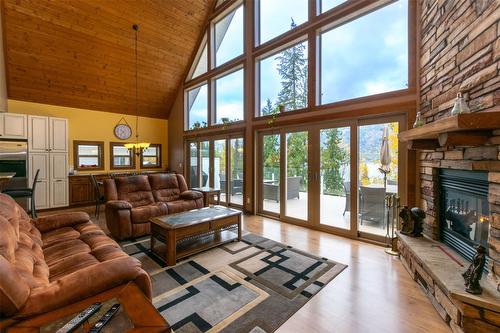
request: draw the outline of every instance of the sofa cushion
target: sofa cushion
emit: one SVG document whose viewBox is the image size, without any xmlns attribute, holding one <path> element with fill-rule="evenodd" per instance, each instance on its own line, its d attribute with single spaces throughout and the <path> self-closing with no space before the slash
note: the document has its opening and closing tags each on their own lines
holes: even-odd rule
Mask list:
<svg viewBox="0 0 500 333">
<path fill-rule="evenodd" d="M 18 310 L 21 305 L 25 302 L 30 293 L 30 289 L 45 286 L 49 284 L 49 269 L 44 259 L 44 255 L 42 249 L 42 241 L 40 232 L 34 227 L 28 215 L 22 209 L 11 197 L 4 194 L 0 194 L 0 300 L 0 316 L 4 315 L 8 315 Z"/>
<path fill-rule="evenodd" d="M 143 175 L 136 175 L 138 176 L 118 177 L 115 178 L 116 186 L 117 190 L 118 200 L 122 200 L 127 201 L 134 207 L 143 206 L 148 205 L 154 203 L 154 199 L 152 194 L 150 185 L 147 176 Z"/>
<path fill-rule="evenodd" d="M 171 201 L 166 203 L 168 210 L 169 214 L 177 213 L 197 208 L 196 201 L 192 200 L 174 200 L 176 201 Z"/>
<path fill-rule="evenodd" d="M 154 174 L 148 175 L 149 180 L 152 191 L 155 201 L 160 202 L 166 202 L 173 201 L 178 199 L 181 192 L 179 188 L 178 178 L 177 178 L 176 174 L 159 173 L 161 174 Z"/>
<path fill-rule="evenodd" d="M 136 281 L 138 285 L 149 298 L 151 294 L 151 287 L 149 277 L 140 267 L 140 263 L 123 252 L 115 241 L 106 236 L 104 232 L 88 219 L 88 215 L 81 213 L 47 216 L 38 220 L 31 220 L 28 216 L 13 199 L 0 193 L 0 317 L 26 318 L 33 315 L 50 311 L 79 301 L 130 281 Z M 36 225 L 47 232 L 40 233 Z"/>
<path fill-rule="evenodd" d="M 158 202 L 150 205 L 137 207 L 131 209 L 131 223 L 144 223 L 149 222 L 150 218 L 168 214 L 167 206 L 162 202 Z"/>
</svg>

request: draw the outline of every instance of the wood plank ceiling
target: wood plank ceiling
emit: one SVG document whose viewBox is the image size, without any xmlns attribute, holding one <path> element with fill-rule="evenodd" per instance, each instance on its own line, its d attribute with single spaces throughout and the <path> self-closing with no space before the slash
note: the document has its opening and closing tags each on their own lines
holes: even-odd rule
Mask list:
<svg viewBox="0 0 500 333">
<path fill-rule="evenodd" d="M 214 0 L 4 0 L 2 8 L 8 91 L 8 98 L 26 101 L 128 114 L 135 114 L 135 60 L 133 23 L 139 23 L 138 63 L 139 81 L 139 115 L 166 119 L 187 70 L 208 13 Z"/>
</svg>

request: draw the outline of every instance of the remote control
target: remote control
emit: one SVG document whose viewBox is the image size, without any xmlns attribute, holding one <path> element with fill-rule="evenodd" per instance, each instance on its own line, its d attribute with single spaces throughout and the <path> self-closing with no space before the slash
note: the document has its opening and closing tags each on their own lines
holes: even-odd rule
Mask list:
<svg viewBox="0 0 500 333">
<path fill-rule="evenodd" d="M 68 333 L 72 332 L 78 327 L 83 324 L 86 320 L 100 309 L 102 305 L 102 304 L 98 302 L 93 304 L 81 312 L 72 319 L 61 328 L 55 332 L 58 333 Z"/>
<path fill-rule="evenodd" d="M 113 316 L 119 309 L 120 308 L 120 304 L 116 303 L 98 320 L 90 330 L 89 333 L 97 333 L 101 331 L 101 330 L 104 326 Z"/>
</svg>

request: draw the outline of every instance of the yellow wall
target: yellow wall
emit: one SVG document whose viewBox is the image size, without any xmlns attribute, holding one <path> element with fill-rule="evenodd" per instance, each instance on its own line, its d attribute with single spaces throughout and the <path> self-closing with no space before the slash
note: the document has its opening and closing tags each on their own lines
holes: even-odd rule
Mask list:
<svg viewBox="0 0 500 333">
<path fill-rule="evenodd" d="M 59 117 L 68 119 L 69 134 L 69 165 L 74 166 L 73 155 L 73 140 L 104 141 L 104 151 L 105 171 L 110 171 L 109 150 L 109 142 L 120 142 L 120 140 L 114 136 L 114 128 L 123 116 L 134 131 L 129 140 L 123 142 L 127 142 L 135 141 L 135 116 L 83 109 L 73 108 L 8 99 L 8 111 L 14 113 Z M 166 169 L 168 165 L 168 124 L 166 119 L 139 117 L 139 141 L 143 142 L 156 143 L 162 144 L 162 168 Z M 136 169 L 139 169 L 139 160 L 137 157 L 136 164 Z M 78 171 L 78 173 L 89 173 L 92 171 Z"/>
</svg>

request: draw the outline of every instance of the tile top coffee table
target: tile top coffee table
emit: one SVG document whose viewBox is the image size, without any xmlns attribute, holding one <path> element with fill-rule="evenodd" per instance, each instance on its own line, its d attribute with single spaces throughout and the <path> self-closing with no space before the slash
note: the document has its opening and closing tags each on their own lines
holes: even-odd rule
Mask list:
<svg viewBox="0 0 500 333">
<path fill-rule="evenodd" d="M 175 265 L 176 261 L 180 259 L 225 243 L 237 240 L 241 240 L 241 211 L 221 206 L 212 206 L 174 214 L 157 217 L 151 219 L 151 251 L 167 262 L 168 266 Z"/>
</svg>

